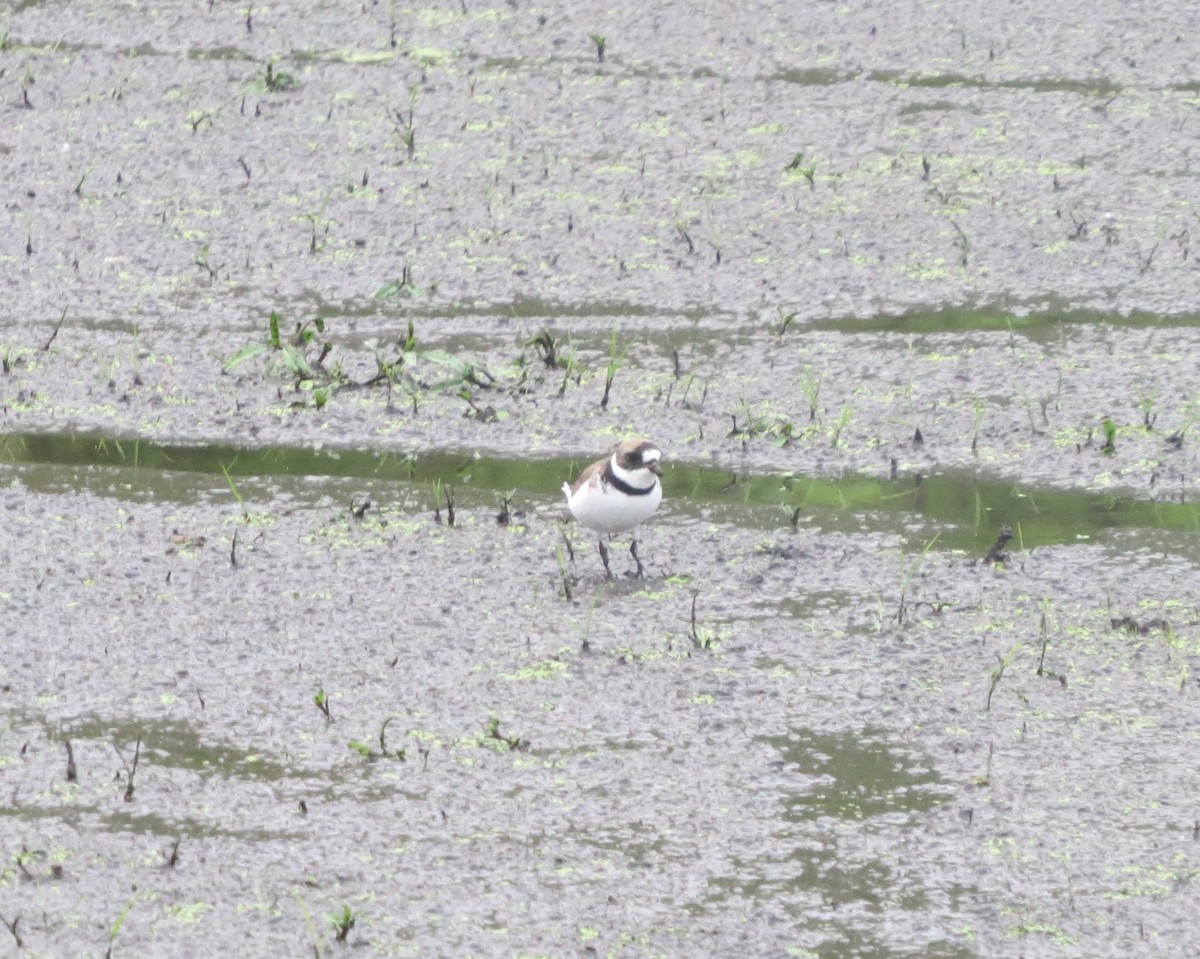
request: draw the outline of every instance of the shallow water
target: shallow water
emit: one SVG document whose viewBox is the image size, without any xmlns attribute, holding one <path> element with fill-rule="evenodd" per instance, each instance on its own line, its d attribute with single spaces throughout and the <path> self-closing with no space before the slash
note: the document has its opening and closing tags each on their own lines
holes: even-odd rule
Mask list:
<svg viewBox="0 0 1200 959">
<path fill-rule="evenodd" d="M 22 955 L 213 953 L 332 955 L 344 946 L 374 955 L 1123 956 L 1187 953 L 1198 863 L 1194 824 L 1197 630 L 1193 431 L 1200 392 L 1188 131 L 1196 94 L 1191 10 L 1090 4 L 1046 18 L 1011 9 L 742 6 L 458 4 L 254 7 L 160 3 L 126 9 L 44 0 L 0 11 L 0 171 L 9 187 L 0 322 L 0 915 Z M 559 484 L 630 432 L 653 436 L 668 457 L 664 508 L 639 534 L 650 578 L 635 582 L 621 547 L 606 582 L 591 538 L 562 522 Z M 1004 525 L 1014 528 L 1004 563 L 981 562 Z M 240 349 L 267 342 L 260 357 L 231 367 Z M 289 375 L 297 355 L 320 369 L 310 377 Z M 394 360 L 388 385 L 363 385 Z"/>
</svg>

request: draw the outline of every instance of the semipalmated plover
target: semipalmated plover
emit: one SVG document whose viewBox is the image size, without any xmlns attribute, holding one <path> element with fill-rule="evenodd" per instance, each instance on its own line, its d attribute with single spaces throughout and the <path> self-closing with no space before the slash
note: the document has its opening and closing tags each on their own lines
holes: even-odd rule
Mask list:
<svg viewBox="0 0 1200 959">
<path fill-rule="evenodd" d="M 608 552 L 604 537 L 634 529 L 655 513 L 662 498 L 660 449 L 643 438 L 631 438 L 620 443 L 610 455 L 597 461 L 586 468 L 573 484 L 563 484 L 569 510 L 580 524 L 600 534 L 600 553 L 607 575 L 611 577 Z M 637 543 L 634 537 L 629 550 L 637 565 L 637 577 L 644 577 L 644 568 L 637 552 Z"/>
</svg>

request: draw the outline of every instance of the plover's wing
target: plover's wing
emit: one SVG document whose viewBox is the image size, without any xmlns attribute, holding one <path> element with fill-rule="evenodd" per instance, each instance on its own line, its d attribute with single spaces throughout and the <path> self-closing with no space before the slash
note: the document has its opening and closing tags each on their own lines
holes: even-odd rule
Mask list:
<svg viewBox="0 0 1200 959">
<path fill-rule="evenodd" d="M 603 471 L 608 461 L 609 457 L 605 457 L 589 465 L 579 476 L 574 483 L 570 485 L 567 495 L 569 499 L 575 493 L 584 487 L 597 476 L 603 477 Z M 563 488 L 567 488 L 565 483 Z"/>
</svg>

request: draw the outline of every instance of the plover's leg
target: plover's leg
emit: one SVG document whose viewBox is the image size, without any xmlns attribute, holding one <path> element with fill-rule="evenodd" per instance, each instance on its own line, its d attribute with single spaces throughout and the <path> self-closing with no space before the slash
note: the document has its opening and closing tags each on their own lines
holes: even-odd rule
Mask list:
<svg viewBox="0 0 1200 959">
<path fill-rule="evenodd" d="M 637 567 L 636 574 L 636 578 L 645 578 L 645 572 L 644 567 L 638 555 L 636 538 L 631 539 L 630 552 L 635 561 Z"/>
<path fill-rule="evenodd" d="M 611 579 L 612 577 L 609 560 L 609 553 L 608 548 L 602 536 L 599 540 L 599 548 L 600 554 L 605 570 L 607 578 Z"/>
</svg>

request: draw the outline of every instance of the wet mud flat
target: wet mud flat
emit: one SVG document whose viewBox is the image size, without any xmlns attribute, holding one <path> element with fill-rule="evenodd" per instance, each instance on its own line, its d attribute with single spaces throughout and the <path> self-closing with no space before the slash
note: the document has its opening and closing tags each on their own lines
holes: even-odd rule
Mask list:
<svg viewBox="0 0 1200 959">
<path fill-rule="evenodd" d="M 1198 277 L 1192 252 L 1197 41 L 1183 7 L 1146 17 L 1115 4 L 1060 11 L 1063 25 L 981 6 L 960 13 L 764 3 L 697 14 L 692 6 L 471 4 L 138 7 L 40 2 L 0 11 L 0 160 L 8 225 L 0 252 L 0 851 L 0 938 L 25 955 L 159 955 L 210 942 L 212 952 L 413 955 L 1075 956 L 1184 954 L 1191 944 L 1197 872 L 1196 665 L 1200 619 L 1194 513 Z M 594 542 L 563 521 L 556 487 L 618 436 L 650 434 L 669 457 L 663 512 L 642 534 L 649 579 L 602 579 Z M 998 563 L 982 558 L 1005 523 L 1014 530 Z"/>
<path fill-rule="evenodd" d="M 603 582 L 596 553 L 576 536 L 572 602 L 562 592 L 562 528 L 553 506 L 530 510 L 503 528 L 491 508 L 458 511 L 455 526 L 385 503 L 359 520 L 342 504 L 249 503 L 233 508 L 7 492 L 3 590 L 9 607 L 5 674 L 6 914 L 33 955 L 114 939 L 114 954 L 147 955 L 200 937 L 255 952 L 331 950 L 345 905 L 357 919 L 349 939 L 386 955 L 448 950 L 507 954 L 728 952 L 964 956 L 1022 947 L 1050 954 L 1106 938 L 1123 943 L 1183 941 L 1196 869 L 1189 752 L 1197 603 L 1194 566 L 1120 544 L 1039 548 L 995 568 L 954 552 L 912 556 L 887 535 L 747 531 L 726 523 L 678 521 L 644 534 L 651 579 Z"/>
</svg>

